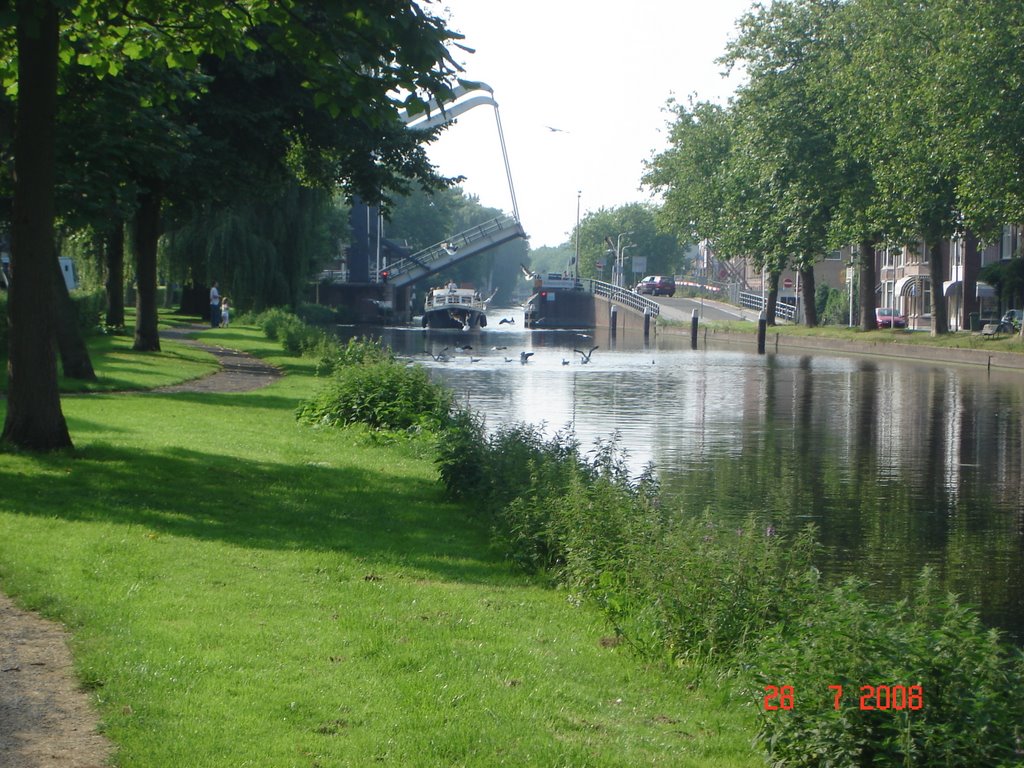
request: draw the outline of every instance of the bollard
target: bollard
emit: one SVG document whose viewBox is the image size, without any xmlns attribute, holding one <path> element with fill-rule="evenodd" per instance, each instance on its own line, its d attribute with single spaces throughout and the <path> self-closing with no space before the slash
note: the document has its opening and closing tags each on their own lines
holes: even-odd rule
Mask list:
<svg viewBox="0 0 1024 768">
<path fill-rule="evenodd" d="M 765 354 L 766 333 L 767 321 L 763 310 L 759 314 L 757 328 L 757 350 L 758 354 Z"/>
<path fill-rule="evenodd" d="M 643 333 L 644 338 L 645 342 L 649 340 L 651 321 L 652 317 L 651 312 L 649 308 L 644 310 Z"/>
<path fill-rule="evenodd" d="M 697 309 L 692 309 L 690 336 L 691 349 L 696 350 L 697 348 L 698 332 L 699 318 Z"/>
<path fill-rule="evenodd" d="M 616 336 L 617 328 L 617 307 L 613 305 L 610 309 L 609 322 L 609 332 L 612 337 Z"/>
</svg>

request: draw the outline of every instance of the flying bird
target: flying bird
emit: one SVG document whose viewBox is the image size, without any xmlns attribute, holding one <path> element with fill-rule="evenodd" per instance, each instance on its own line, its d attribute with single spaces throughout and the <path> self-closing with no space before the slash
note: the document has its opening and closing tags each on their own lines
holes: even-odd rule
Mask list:
<svg viewBox="0 0 1024 768">
<path fill-rule="evenodd" d="M 499 325 L 506 324 L 515 324 L 515 319 L 513 318 L 501 318 L 503 319 L 499 320 Z"/>
<path fill-rule="evenodd" d="M 522 351 L 520 354 L 520 362 L 524 364 L 528 362 L 530 357 L 534 355 L 534 352 L 530 352 Z"/>
<path fill-rule="evenodd" d="M 581 355 L 581 364 L 588 364 L 594 351 L 598 349 L 598 346 L 593 346 L 588 352 L 584 352 L 578 349 L 574 349 L 573 351 Z"/>
<path fill-rule="evenodd" d="M 570 363 L 571 362 L 567 359 L 563 358 L 562 361 L 561 360 L 563 366 L 569 365 Z"/>
<path fill-rule="evenodd" d="M 569 133 L 569 131 L 555 127 L 549 126 L 545 126 L 549 131 L 554 132 L 558 132 Z"/>
</svg>

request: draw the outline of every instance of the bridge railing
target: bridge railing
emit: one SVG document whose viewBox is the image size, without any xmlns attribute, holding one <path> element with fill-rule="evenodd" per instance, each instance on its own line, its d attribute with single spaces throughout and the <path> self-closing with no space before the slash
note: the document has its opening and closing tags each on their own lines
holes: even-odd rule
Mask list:
<svg viewBox="0 0 1024 768">
<path fill-rule="evenodd" d="M 656 318 L 660 313 L 660 304 L 644 296 L 625 288 L 620 287 L 595 279 L 583 280 L 585 289 L 596 296 L 600 296 L 616 303 L 630 308 L 642 314 L 648 312 Z"/>
<path fill-rule="evenodd" d="M 450 259 L 460 250 L 489 239 L 496 235 L 512 229 L 522 229 L 519 221 L 510 215 L 492 219 L 452 236 L 446 240 L 432 245 L 416 253 L 388 264 L 389 279 L 397 278 L 416 269 L 431 271 L 431 266 L 442 260 Z"/>
<path fill-rule="evenodd" d="M 759 294 L 740 291 L 738 296 L 740 305 L 758 311 L 764 311 L 766 304 L 766 300 Z M 796 306 L 782 301 L 776 301 L 776 318 L 786 320 L 792 322 L 796 321 Z"/>
</svg>

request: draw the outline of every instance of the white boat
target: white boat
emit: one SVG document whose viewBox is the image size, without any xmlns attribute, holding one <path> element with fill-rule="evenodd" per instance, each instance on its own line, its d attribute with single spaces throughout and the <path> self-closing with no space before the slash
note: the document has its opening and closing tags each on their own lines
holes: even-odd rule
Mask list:
<svg viewBox="0 0 1024 768">
<path fill-rule="evenodd" d="M 449 287 L 429 289 L 426 297 L 422 325 L 429 328 L 436 328 L 470 330 L 485 327 L 487 323 L 486 311 L 488 302 L 493 296 L 483 299 L 477 291 L 471 288 Z"/>
</svg>

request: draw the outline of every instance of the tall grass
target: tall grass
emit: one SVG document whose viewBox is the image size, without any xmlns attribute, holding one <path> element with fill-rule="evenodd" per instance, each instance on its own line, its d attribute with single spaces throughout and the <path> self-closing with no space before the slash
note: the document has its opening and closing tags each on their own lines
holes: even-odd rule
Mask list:
<svg viewBox="0 0 1024 768">
<path fill-rule="evenodd" d="M 690 520 L 661 506 L 651 471 L 631 480 L 613 442 L 600 444 L 587 456 L 567 434 L 546 440 L 530 425 L 505 426 L 489 434 L 480 420 L 464 414 L 445 435 L 438 462 L 450 496 L 474 498 L 508 557 L 529 569 L 542 571 L 577 598 L 600 607 L 623 640 L 645 656 L 738 679 L 762 715 L 757 737 L 775 766 L 911 765 L 915 766 L 1010 765 L 1024 762 L 1024 655 L 982 627 L 976 615 L 951 596 L 939 593 L 927 572 L 914 599 L 890 606 L 871 604 L 855 581 L 837 587 L 822 583 L 812 562 L 818 549 L 812 528 L 788 538 L 753 517 L 738 529 L 718 523 L 712 513 Z M 843 686 L 848 698 L 838 709 L 832 707 L 829 685 Z M 914 687 L 923 705 L 910 710 L 905 693 Z M 785 690 L 784 710 L 768 695 Z M 888 698 L 899 687 L 903 700 Z M 862 700 L 865 685 L 875 692 Z"/>
</svg>

